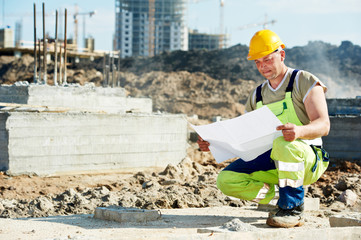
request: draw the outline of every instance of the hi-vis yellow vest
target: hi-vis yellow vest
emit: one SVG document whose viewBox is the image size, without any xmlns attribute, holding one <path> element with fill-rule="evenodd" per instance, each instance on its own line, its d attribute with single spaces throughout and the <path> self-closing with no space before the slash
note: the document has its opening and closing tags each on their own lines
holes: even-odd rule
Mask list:
<svg viewBox="0 0 361 240">
<path fill-rule="evenodd" d="M 292 100 L 292 94 L 293 86 L 295 78 L 296 75 L 299 70 L 294 70 L 292 73 L 289 83 L 286 89 L 286 93 L 284 99 L 280 101 L 272 103 L 266 105 L 277 117 L 283 124 L 290 123 L 292 123 L 298 126 L 299 126 L 303 125 L 299 119 L 294 108 L 294 106 Z M 256 94 L 256 105 L 257 109 L 263 106 L 261 90 L 262 90 L 262 85 L 261 85 L 257 87 Z"/>
</svg>

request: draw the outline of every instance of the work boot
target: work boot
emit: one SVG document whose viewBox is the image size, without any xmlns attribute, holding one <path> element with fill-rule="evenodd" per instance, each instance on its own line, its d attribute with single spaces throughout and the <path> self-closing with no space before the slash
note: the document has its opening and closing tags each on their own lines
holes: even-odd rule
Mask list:
<svg viewBox="0 0 361 240">
<path fill-rule="evenodd" d="M 289 228 L 304 225 L 304 221 L 303 214 L 304 207 L 303 202 L 302 204 L 292 209 L 284 209 L 278 208 L 280 209 L 276 212 L 270 212 L 269 216 L 266 223 L 270 226 L 276 227 Z"/>
</svg>

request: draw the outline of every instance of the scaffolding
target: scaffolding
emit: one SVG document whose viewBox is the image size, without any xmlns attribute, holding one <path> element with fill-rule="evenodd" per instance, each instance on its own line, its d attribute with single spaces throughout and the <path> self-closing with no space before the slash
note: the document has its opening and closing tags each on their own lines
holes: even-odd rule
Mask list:
<svg viewBox="0 0 361 240">
<path fill-rule="evenodd" d="M 187 29 L 185 25 L 185 8 L 186 0 L 115 0 L 116 15 L 115 32 L 115 50 L 119 51 L 121 57 L 136 56 L 152 56 L 165 51 L 184 50 L 188 50 L 188 40 Z"/>
</svg>

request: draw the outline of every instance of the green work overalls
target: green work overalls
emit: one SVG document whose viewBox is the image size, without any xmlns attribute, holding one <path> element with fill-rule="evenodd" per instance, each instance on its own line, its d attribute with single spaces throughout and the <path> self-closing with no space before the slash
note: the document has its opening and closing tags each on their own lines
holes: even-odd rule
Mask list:
<svg viewBox="0 0 361 240">
<path fill-rule="evenodd" d="M 303 185 L 308 185 L 316 181 L 327 168 L 329 162 L 327 154 L 320 146 L 311 146 L 299 139 L 291 142 L 285 141 L 282 136 L 274 140 L 272 149 L 249 162 L 239 159 L 229 165 L 218 175 L 217 182 L 217 186 L 224 194 L 246 200 L 254 201 L 262 204 L 266 204 L 273 200 L 278 201 L 278 205 L 284 209 L 290 209 L 303 203 L 304 193 Z M 292 101 L 292 93 L 294 80 L 298 70 L 294 70 L 287 88 L 284 100 L 265 105 L 280 119 L 283 124 L 290 122 L 298 126 L 302 125 L 296 114 Z M 258 108 L 263 106 L 262 102 L 261 85 L 256 89 L 256 103 Z M 277 186 L 279 189 L 279 197 L 277 193 Z"/>
</svg>

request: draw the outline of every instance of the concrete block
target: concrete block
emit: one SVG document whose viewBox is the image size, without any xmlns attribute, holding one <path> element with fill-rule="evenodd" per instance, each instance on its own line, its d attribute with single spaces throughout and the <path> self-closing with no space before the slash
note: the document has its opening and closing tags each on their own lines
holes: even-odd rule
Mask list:
<svg viewBox="0 0 361 240">
<path fill-rule="evenodd" d="M 95 209 L 94 218 L 100 219 L 104 220 L 115 221 L 122 223 L 133 222 L 145 222 L 158 220 L 162 217 L 161 216 L 160 212 L 156 210 L 149 210 L 133 208 L 113 207 L 99 207 Z"/>
<path fill-rule="evenodd" d="M 187 142 L 187 124 L 183 115 L 167 114 L 108 114 L 86 113 L 64 113 L 6 112 L 0 114 L 0 147 L 1 151 L 0 158 L 0 169 L 14 175 L 34 173 L 39 175 L 62 174 L 69 172 L 118 171 L 127 171 L 131 169 L 158 167 L 164 168 L 169 164 L 177 164 L 186 156 Z"/>
<path fill-rule="evenodd" d="M 349 213 L 351 214 L 343 215 L 336 215 L 329 217 L 330 226 L 333 227 L 348 227 L 357 226 L 361 226 L 361 213 Z"/>
<path fill-rule="evenodd" d="M 24 104 L 30 105 L 16 111 L 1 111 L 0 116 L 0 169 L 14 175 L 34 173 L 39 175 L 62 174 L 69 172 L 108 171 L 127 171 L 132 168 L 164 167 L 170 164 L 177 164 L 186 156 L 187 140 L 187 125 L 183 115 L 159 114 L 152 114 L 152 100 L 148 98 L 127 98 L 123 88 L 104 88 L 91 85 L 82 86 L 78 85 L 56 86 L 30 84 L 28 85 L 0 85 L 0 102 Z M 30 107 L 39 106 L 57 107 L 69 110 L 61 112 L 34 112 Z"/>
<path fill-rule="evenodd" d="M 57 107 L 73 109 L 80 111 L 102 111 L 108 113 L 120 113 L 133 112 L 152 113 L 152 100 L 149 98 L 134 98 L 126 97 L 125 89 L 121 88 L 108 88 L 96 87 L 92 85 L 81 86 L 76 84 L 72 84 L 65 86 L 55 86 L 31 84 L 29 85 L 20 86 L 12 85 L 4 85 L 0 86 L 0 102 L 11 103 L 26 104 L 38 106 L 42 106 Z"/>
<path fill-rule="evenodd" d="M 316 211 L 320 209 L 320 199 L 318 198 L 305 198 L 304 201 L 304 210 L 307 211 Z"/>
</svg>

